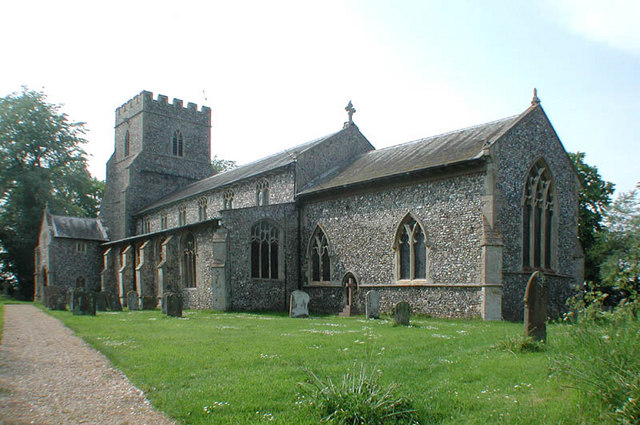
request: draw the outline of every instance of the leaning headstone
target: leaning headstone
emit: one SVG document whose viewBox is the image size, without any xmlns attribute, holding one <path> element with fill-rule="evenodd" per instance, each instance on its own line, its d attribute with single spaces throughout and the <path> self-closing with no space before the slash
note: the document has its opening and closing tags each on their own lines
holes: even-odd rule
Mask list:
<svg viewBox="0 0 640 425">
<path fill-rule="evenodd" d="M 80 290 L 75 290 L 73 293 L 73 302 L 72 300 L 73 308 L 73 315 L 89 315 L 96 316 L 96 300 L 95 296 L 93 292 Z"/>
<path fill-rule="evenodd" d="M 105 293 L 103 292 L 95 292 L 96 306 L 96 310 L 99 311 L 107 311 L 107 298 Z"/>
<path fill-rule="evenodd" d="M 140 308 L 143 310 L 151 310 L 155 309 L 157 305 L 157 301 L 156 297 L 152 296 L 142 296 L 140 299 Z"/>
<path fill-rule="evenodd" d="M 140 309 L 138 292 L 134 291 L 129 291 L 127 294 L 127 305 L 130 311 L 136 311 Z"/>
<path fill-rule="evenodd" d="M 122 305 L 120 301 L 120 299 L 114 292 L 110 291 L 106 291 L 104 292 L 107 304 L 107 309 L 111 311 L 122 311 Z"/>
<path fill-rule="evenodd" d="M 400 325 L 409 325 L 410 321 L 410 307 L 409 303 L 403 301 L 396 304 L 393 310 L 394 316 L 395 324 Z"/>
<path fill-rule="evenodd" d="M 365 299 L 366 303 L 365 307 L 366 319 L 379 319 L 380 301 L 380 296 L 379 292 L 374 290 L 369 290 L 365 295 Z"/>
<path fill-rule="evenodd" d="M 290 317 L 294 318 L 303 317 L 308 317 L 309 313 L 308 306 L 310 298 L 308 294 L 302 291 L 296 290 L 291 293 L 290 300 Z"/>
<path fill-rule="evenodd" d="M 163 312 L 169 316 L 182 317 L 183 305 L 183 299 L 181 294 L 175 293 L 165 293 L 163 296 Z"/>
<path fill-rule="evenodd" d="M 546 342 L 546 326 L 547 310 L 549 294 L 547 280 L 541 271 L 536 271 L 531 276 L 527 284 L 524 301 L 525 306 L 524 315 L 524 336 L 531 337 L 536 340 Z"/>
<path fill-rule="evenodd" d="M 52 310 L 66 310 L 65 294 L 58 287 L 52 286 L 47 286 L 43 288 L 43 302 L 44 306 Z"/>
</svg>

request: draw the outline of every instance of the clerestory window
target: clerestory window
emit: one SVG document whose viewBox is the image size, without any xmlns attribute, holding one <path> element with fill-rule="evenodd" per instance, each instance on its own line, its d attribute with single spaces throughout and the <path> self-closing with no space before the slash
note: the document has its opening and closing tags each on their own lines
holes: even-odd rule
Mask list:
<svg viewBox="0 0 640 425">
<path fill-rule="evenodd" d="M 199 221 L 203 221 L 207 219 L 207 197 L 203 197 L 198 200 L 198 207 Z"/>
<path fill-rule="evenodd" d="M 401 222 L 396 233 L 395 243 L 394 246 L 396 255 L 396 274 L 398 280 L 426 280 L 428 275 L 427 271 L 428 265 L 427 261 L 428 253 L 425 234 L 420 224 L 409 214 Z"/>
<path fill-rule="evenodd" d="M 523 206 L 523 269 L 552 269 L 554 212 L 555 206 L 553 179 L 544 161 L 540 160 L 534 164 L 529 173 L 526 181 Z"/>
<path fill-rule="evenodd" d="M 253 278 L 272 279 L 278 279 L 280 275 L 279 269 L 280 261 L 280 232 L 278 228 L 266 221 L 261 221 L 253 226 L 251 230 L 251 275 Z"/>
<path fill-rule="evenodd" d="M 266 179 L 262 179 L 257 183 L 256 190 L 256 204 L 259 206 L 269 205 L 269 183 Z"/>
<path fill-rule="evenodd" d="M 233 209 L 233 204 L 235 195 L 234 191 L 229 189 L 224 192 L 223 197 L 223 209 Z"/>
</svg>

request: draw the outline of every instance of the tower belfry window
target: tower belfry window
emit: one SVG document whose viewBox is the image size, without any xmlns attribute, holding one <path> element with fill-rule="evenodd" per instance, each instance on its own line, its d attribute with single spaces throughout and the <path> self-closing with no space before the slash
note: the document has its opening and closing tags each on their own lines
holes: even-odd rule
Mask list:
<svg viewBox="0 0 640 425">
<path fill-rule="evenodd" d="M 172 146 L 172 155 L 182 157 L 183 155 L 184 143 L 182 134 L 180 130 L 176 130 L 173 135 Z"/>
<path fill-rule="evenodd" d="M 125 134 L 124 143 L 124 155 L 125 157 L 129 156 L 130 152 L 130 135 L 128 129 Z"/>
</svg>

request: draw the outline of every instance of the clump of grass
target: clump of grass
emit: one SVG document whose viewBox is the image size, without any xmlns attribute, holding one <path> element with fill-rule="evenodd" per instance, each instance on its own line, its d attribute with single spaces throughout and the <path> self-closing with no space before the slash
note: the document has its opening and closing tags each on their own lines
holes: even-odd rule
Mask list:
<svg viewBox="0 0 640 425">
<path fill-rule="evenodd" d="M 640 424 L 640 342 L 640 321 L 636 313 L 636 305 L 623 305 L 611 312 L 602 312 L 595 318 L 591 315 L 583 314 L 582 319 L 576 324 L 565 353 L 558 362 L 558 368 L 568 376 L 576 388 L 584 393 L 596 405 L 603 405 L 612 419 L 617 423 L 628 424 Z"/>
<path fill-rule="evenodd" d="M 493 349 L 507 351 L 513 354 L 520 353 L 542 352 L 546 350 L 546 346 L 544 342 L 536 340 L 530 337 L 519 335 L 512 335 L 500 340 L 492 346 Z"/>
<path fill-rule="evenodd" d="M 313 373 L 309 372 L 310 379 L 306 382 L 300 384 L 307 396 L 307 402 L 314 408 L 320 411 L 323 416 L 322 421 L 342 425 L 365 425 L 404 424 L 408 425 L 419 424 L 416 411 L 407 397 L 396 395 L 399 387 L 396 383 L 384 386 L 379 383 L 381 373 L 376 366 L 368 362 L 355 362 L 352 371 L 343 376 L 341 382 L 337 384 L 330 378 L 323 380 Z"/>
</svg>

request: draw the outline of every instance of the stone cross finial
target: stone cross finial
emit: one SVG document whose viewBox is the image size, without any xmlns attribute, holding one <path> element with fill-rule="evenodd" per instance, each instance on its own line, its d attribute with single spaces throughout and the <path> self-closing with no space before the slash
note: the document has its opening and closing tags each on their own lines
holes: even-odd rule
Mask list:
<svg viewBox="0 0 640 425">
<path fill-rule="evenodd" d="M 541 102 L 537 95 L 537 90 L 535 87 L 533 90 L 533 97 L 531 103 L 532 107 L 533 106 L 540 104 Z"/>
<path fill-rule="evenodd" d="M 356 110 L 353 106 L 351 100 L 350 100 L 348 104 L 345 108 L 345 112 L 346 110 L 348 112 L 348 116 L 349 118 L 348 123 L 351 124 L 353 123 L 353 115 L 356 111 Z"/>
</svg>

